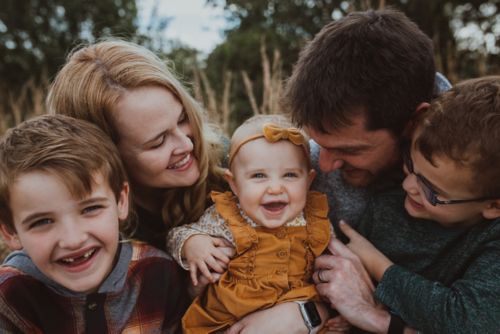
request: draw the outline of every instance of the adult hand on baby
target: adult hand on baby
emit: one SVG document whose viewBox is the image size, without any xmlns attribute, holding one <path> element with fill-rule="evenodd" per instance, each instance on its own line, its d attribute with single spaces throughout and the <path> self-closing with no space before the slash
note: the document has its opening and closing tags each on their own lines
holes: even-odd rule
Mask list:
<svg viewBox="0 0 500 334">
<path fill-rule="evenodd" d="M 329 249 L 332 255 L 323 255 L 317 258 L 315 262 L 315 267 L 316 271 L 313 276 L 318 293 L 330 302 L 331 306 L 344 316 L 347 321 L 356 326 L 369 331 L 377 332 L 382 328 L 388 324 L 389 318 L 387 312 L 379 309 L 374 300 L 373 296 L 374 286 L 367 272 L 359 259 L 350 249 L 337 239 L 333 238 L 330 242 Z"/>
<path fill-rule="evenodd" d="M 198 234 L 192 236 L 187 239 L 183 247 L 183 255 L 188 265 L 192 282 L 194 286 L 198 286 L 198 280 L 197 276 L 199 272 L 211 282 L 214 283 L 216 280 L 211 271 L 211 270 L 217 273 L 223 273 L 226 269 L 231 256 L 234 254 L 234 250 L 231 244 L 226 240 L 222 238 L 216 238 L 202 234 Z M 233 249 L 232 253 L 229 248 Z"/>
</svg>

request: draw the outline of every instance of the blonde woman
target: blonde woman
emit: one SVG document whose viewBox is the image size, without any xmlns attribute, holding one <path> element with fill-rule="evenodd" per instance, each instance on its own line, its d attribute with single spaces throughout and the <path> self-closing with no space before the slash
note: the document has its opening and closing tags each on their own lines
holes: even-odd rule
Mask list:
<svg viewBox="0 0 500 334">
<path fill-rule="evenodd" d="M 149 50 L 136 44 L 119 40 L 107 40 L 73 50 L 51 86 L 46 104 L 51 113 L 62 114 L 89 121 L 97 125 L 109 135 L 117 146 L 130 179 L 138 225 L 133 237 L 143 240 L 161 249 L 165 249 L 165 235 L 171 227 L 195 221 L 201 216 L 207 206 L 207 195 L 210 190 L 223 188 L 222 171 L 219 166 L 223 152 L 221 137 L 203 122 L 203 113 L 200 107 L 162 60 Z M 213 244 L 220 243 L 219 239 L 209 239 L 204 240 Z"/>
</svg>

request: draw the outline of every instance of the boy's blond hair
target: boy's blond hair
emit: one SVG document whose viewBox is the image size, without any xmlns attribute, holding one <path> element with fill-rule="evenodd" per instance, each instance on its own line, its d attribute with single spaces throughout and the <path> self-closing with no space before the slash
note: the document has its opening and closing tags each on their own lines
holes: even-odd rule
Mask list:
<svg viewBox="0 0 500 334">
<path fill-rule="evenodd" d="M 429 109 L 423 112 L 417 120 L 415 146 L 430 163 L 434 164 L 433 157 L 439 156 L 448 158 L 457 164 L 471 169 L 474 179 L 469 183 L 469 187 L 472 192 L 480 196 L 491 197 L 500 197 L 500 76 L 490 76 L 481 78 L 468 80 L 458 84 L 449 91 L 443 94 L 433 101 Z"/>
<path fill-rule="evenodd" d="M 116 147 L 107 135 L 96 126 L 88 122 L 61 115 L 45 115 L 24 122 L 6 132 L 0 143 L 0 223 L 15 231 L 10 203 L 10 189 L 19 176 L 29 172 L 40 171 L 52 173 L 61 178 L 73 196 L 80 198 L 91 193 L 96 173 L 100 173 L 108 183 L 117 200 L 127 179 L 125 170 Z"/>
<path fill-rule="evenodd" d="M 127 90 L 147 86 L 159 86 L 168 89 L 180 102 L 184 108 L 191 127 L 194 147 L 193 152 L 199 163 L 200 176 L 196 183 L 189 187 L 166 189 L 162 213 L 164 221 L 170 227 L 197 220 L 205 210 L 207 194 L 211 187 L 223 184 L 222 171 L 219 166 L 222 153 L 220 138 L 210 126 L 204 125 L 204 114 L 201 108 L 162 60 L 149 50 L 136 44 L 116 39 L 110 39 L 75 49 L 69 55 L 66 63 L 57 75 L 50 89 L 47 101 L 47 107 L 51 113 L 64 114 L 89 121 L 97 125 L 109 135 L 116 144 L 120 139 L 115 127 L 112 112 L 113 108 Z"/>
</svg>

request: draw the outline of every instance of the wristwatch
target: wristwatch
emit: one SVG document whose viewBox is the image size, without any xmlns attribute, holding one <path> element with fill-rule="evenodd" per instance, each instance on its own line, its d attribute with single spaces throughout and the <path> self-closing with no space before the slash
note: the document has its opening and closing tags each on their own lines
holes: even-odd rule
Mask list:
<svg viewBox="0 0 500 334">
<path fill-rule="evenodd" d="M 304 322 L 308 329 L 310 334 L 315 333 L 320 329 L 318 327 L 321 323 L 321 318 L 314 302 L 312 301 L 294 301 L 299 305 L 299 309 L 303 318 Z"/>
</svg>

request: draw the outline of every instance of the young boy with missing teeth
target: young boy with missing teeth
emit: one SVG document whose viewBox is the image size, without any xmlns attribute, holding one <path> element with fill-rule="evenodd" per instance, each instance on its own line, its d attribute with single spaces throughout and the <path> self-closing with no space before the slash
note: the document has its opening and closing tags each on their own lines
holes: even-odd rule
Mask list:
<svg viewBox="0 0 500 334">
<path fill-rule="evenodd" d="M 348 247 L 358 255 L 372 277 L 378 282 L 375 297 L 394 312 L 408 325 L 425 333 L 497 333 L 500 328 L 500 84 L 500 75 L 464 81 L 436 99 L 427 110 L 421 112 L 415 121 L 412 140 L 404 157 L 404 169 L 406 176 L 400 189 L 386 192 L 374 199 L 357 228 L 361 235 L 344 223 L 339 226 L 350 239 Z M 320 273 L 320 282 L 330 280 L 328 269 Z M 402 328 L 393 314 L 389 327 Z M 318 291 L 323 289 L 321 282 Z"/>
<path fill-rule="evenodd" d="M 65 116 L 57 115 L 39 117 L 22 123 L 6 133 L 0 143 L 0 231 L 9 248 L 17 250 L 9 255 L 0 269 L 0 328 L 3 333 L 119 333 L 131 331 L 153 333 L 180 332 L 179 320 L 190 301 L 177 265 L 164 253 L 143 243 L 127 241 L 120 238 L 119 228 L 127 219 L 129 208 L 129 187 L 124 169 L 115 146 L 103 132 L 92 124 Z"/>
</svg>

